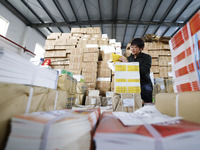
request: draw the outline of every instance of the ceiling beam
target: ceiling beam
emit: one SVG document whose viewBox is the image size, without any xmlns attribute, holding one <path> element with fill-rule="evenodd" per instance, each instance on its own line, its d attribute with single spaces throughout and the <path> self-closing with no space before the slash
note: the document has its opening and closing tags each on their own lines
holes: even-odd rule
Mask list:
<svg viewBox="0 0 200 150">
<path fill-rule="evenodd" d="M 162 2 L 162 0 L 160 0 L 159 4 L 157 5 L 156 10 L 155 10 L 153 15 L 151 19 L 152 22 L 158 10 L 159 9 Z M 143 38 L 145 36 L 147 31 L 149 27 L 148 25 L 143 35 Z M 150 4 L 149 3 L 149 5 L 150 5 Z"/>
<path fill-rule="evenodd" d="M 24 16 L 15 8 L 13 8 L 15 7 L 6 0 L 0 0 L 0 4 L 1 2 L 2 4 L 3 5 L 16 16 L 18 17 L 16 18 L 19 18 L 23 23 L 27 25 L 31 24 L 31 22 Z"/>
<path fill-rule="evenodd" d="M 38 20 L 42 23 L 44 23 L 44 22 L 37 14 L 25 0 L 21 0 L 21 1 L 29 10 L 29 11 L 33 13 Z M 47 30 L 52 33 L 52 30 L 51 29 L 47 27 Z"/>
<path fill-rule="evenodd" d="M 144 10 L 147 4 L 148 0 L 145 0 L 145 3 L 139 18 L 139 22 L 140 21 L 144 12 Z M 134 38 L 138 28 L 138 25 L 137 25 L 134 33 L 132 39 Z"/>
<path fill-rule="evenodd" d="M 161 19 L 160 23 L 161 22 L 165 22 L 164 21 L 168 15 L 170 11 L 171 11 L 175 4 L 176 4 L 177 0 L 173 0 L 172 2 L 165 13 Z"/>
<path fill-rule="evenodd" d="M 90 25 L 106 24 L 114 24 L 116 21 L 116 24 L 126 24 L 141 25 L 145 25 L 162 26 L 167 26 L 182 27 L 186 24 L 184 23 L 173 23 L 165 22 L 159 23 L 161 22 L 145 21 L 137 21 L 123 20 L 119 20 L 115 21 L 111 20 L 104 20 L 100 21 L 96 20 L 92 20 L 90 21 L 79 21 L 67 23 L 68 22 L 60 22 L 44 23 L 40 23 L 32 24 L 29 26 L 34 27 L 52 27 L 71 26 L 84 25 L 88 25 L 92 24 Z"/>
<path fill-rule="evenodd" d="M 200 6 L 189 16 L 191 17 L 187 17 L 189 18 L 184 22 L 187 23 L 197 12 L 198 11 L 200 10 Z"/>
<path fill-rule="evenodd" d="M 117 20 L 118 4 L 118 0 L 112 0 L 112 18 L 114 22 L 114 24 L 112 24 L 112 38 L 115 39 L 116 39 L 116 25 L 115 21 Z"/>
<path fill-rule="evenodd" d="M 70 23 L 68 22 L 70 22 L 63 9 L 62 8 L 62 7 L 59 2 L 58 0 L 53 0 L 54 3 L 56 7 L 65 21 L 66 22 Z M 71 29 L 70 25 L 68 28 L 71 30 Z"/>
<path fill-rule="evenodd" d="M 90 22 L 90 18 L 87 7 L 85 0 L 83 0 L 84 5 L 88 19 Z M 91 25 L 90 24 L 90 26 L 91 26 Z"/>
<path fill-rule="evenodd" d="M 51 19 L 52 21 L 56 23 L 56 20 L 55 19 L 47 8 L 41 0 L 37 0 L 40 5 Z M 59 27 L 58 28 L 60 31 L 61 32 L 63 33 L 62 29 Z"/>
<path fill-rule="evenodd" d="M 127 28 L 128 25 L 126 24 L 125 30 L 122 43 L 122 48 L 124 46 L 125 36 L 126 36 Z M 130 20 L 130 14 L 132 6 L 133 0 L 131 0 L 130 6 L 129 9 L 128 16 L 127 20 Z"/>
<path fill-rule="evenodd" d="M 102 21 L 101 8 L 100 4 L 100 0 L 98 0 L 98 5 L 99 11 L 100 21 Z M 103 27 L 101 23 L 101 27 L 102 33 L 103 35 Z"/>
<path fill-rule="evenodd" d="M 182 13 L 183 15 L 183 13 L 189 6 L 192 2 L 194 0 L 189 0 L 191 1 L 188 1 L 186 5 L 183 7 L 181 11 L 179 11 L 178 15 L 174 18 L 172 22 L 175 23 L 177 20 L 181 15 Z M 166 32 L 163 32 L 161 36 L 164 36 L 170 28 L 169 26 L 165 31 Z"/>
</svg>

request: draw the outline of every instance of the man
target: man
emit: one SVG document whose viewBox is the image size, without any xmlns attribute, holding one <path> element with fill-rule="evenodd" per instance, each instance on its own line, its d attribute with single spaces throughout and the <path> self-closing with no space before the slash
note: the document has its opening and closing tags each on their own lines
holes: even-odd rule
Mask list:
<svg viewBox="0 0 200 150">
<path fill-rule="evenodd" d="M 147 54 L 143 53 L 142 52 L 142 51 L 144 47 L 144 41 L 140 38 L 136 38 L 131 42 L 130 51 L 132 52 L 130 56 L 126 58 L 127 57 L 122 57 L 119 59 L 123 62 L 139 62 L 140 74 L 141 93 L 141 96 L 142 100 L 146 103 L 151 103 L 152 101 L 152 94 L 153 88 L 152 83 L 150 77 L 151 60 L 151 56 Z"/>
</svg>

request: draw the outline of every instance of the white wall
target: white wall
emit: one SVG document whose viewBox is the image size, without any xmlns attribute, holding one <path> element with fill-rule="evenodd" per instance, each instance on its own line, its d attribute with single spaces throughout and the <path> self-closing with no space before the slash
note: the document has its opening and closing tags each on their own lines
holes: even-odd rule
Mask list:
<svg viewBox="0 0 200 150">
<path fill-rule="evenodd" d="M 6 37 L 20 45 L 27 48 L 29 50 L 33 52 L 34 52 L 35 47 L 36 43 L 41 44 L 39 45 L 44 46 L 45 42 L 46 39 L 41 36 L 36 30 L 27 26 L 11 12 L 0 3 L 0 15 L 9 21 L 8 32 L 7 30 Z M 23 53 L 21 49 L 16 46 L 15 46 L 9 42 L 8 42 L 1 37 L 0 38 L 0 47 L 2 47 L 5 49 L 7 49 L 12 51 L 21 55 L 27 59 L 30 59 L 31 57 L 29 54 Z"/>
</svg>

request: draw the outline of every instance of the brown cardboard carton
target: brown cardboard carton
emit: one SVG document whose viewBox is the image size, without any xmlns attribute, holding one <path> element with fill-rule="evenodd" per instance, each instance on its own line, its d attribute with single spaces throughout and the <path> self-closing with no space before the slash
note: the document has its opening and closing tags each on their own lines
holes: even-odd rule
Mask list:
<svg viewBox="0 0 200 150">
<path fill-rule="evenodd" d="M 159 50 L 149 50 L 148 52 L 150 53 L 148 54 L 152 56 L 150 57 L 157 58 L 159 56 L 160 52 Z"/>
<path fill-rule="evenodd" d="M 132 112 L 142 107 L 142 100 L 140 94 L 141 93 L 135 93 L 134 95 L 129 93 L 123 94 L 122 93 L 122 97 L 121 99 L 121 95 L 116 93 L 115 93 L 112 99 L 112 101 L 113 111 L 117 111 Z M 125 99 L 133 99 L 134 97 L 134 108 L 133 106 L 129 106 L 123 105 L 125 104 L 121 102 Z"/>
<path fill-rule="evenodd" d="M 159 67 L 159 73 L 161 78 L 166 77 L 168 77 L 168 67 Z"/>
<path fill-rule="evenodd" d="M 158 58 L 152 58 L 152 64 L 150 65 L 159 65 L 159 63 Z"/>
<path fill-rule="evenodd" d="M 81 75 L 81 70 L 70 70 L 71 73 L 73 73 L 73 75 Z M 69 70 L 69 69 L 68 68 L 68 70 Z"/>
<path fill-rule="evenodd" d="M 107 62 L 103 61 L 98 61 L 98 68 L 100 68 L 109 69 L 108 64 Z"/>
<path fill-rule="evenodd" d="M 86 96 L 85 106 L 86 105 L 90 105 L 101 106 L 101 98 L 103 97 L 99 96 Z"/>
<path fill-rule="evenodd" d="M 183 117 L 184 120 L 200 123 L 200 101 L 200 91 L 197 91 L 193 92 L 185 92 L 179 93 L 179 97 L 177 93 L 161 93 L 156 95 L 155 103 L 156 107 L 161 113 L 171 116 L 176 116 L 176 108 L 180 117 Z M 178 99 L 178 103 L 176 103 L 176 99 Z M 177 104 L 179 105 L 176 105 Z"/>
<path fill-rule="evenodd" d="M 159 73 L 159 66 L 151 66 L 151 72 L 155 73 Z"/>
<path fill-rule="evenodd" d="M 86 48 L 82 51 L 84 51 L 84 53 L 98 53 L 99 52 L 99 48 Z"/>
<path fill-rule="evenodd" d="M 95 62 L 83 62 L 82 65 L 82 71 L 85 72 L 97 72 L 97 63 Z"/>
<path fill-rule="evenodd" d="M 160 51 L 160 55 L 165 56 L 171 56 L 171 52 L 170 49 L 161 49 Z"/>
<path fill-rule="evenodd" d="M 82 59 L 82 55 L 70 55 L 70 62 L 82 62 L 83 58 Z"/>
<path fill-rule="evenodd" d="M 98 77 L 111 77 L 111 70 L 109 69 L 100 69 L 102 68 L 98 69 Z"/>
<path fill-rule="evenodd" d="M 82 105 L 86 102 L 85 101 L 86 94 L 75 94 L 76 99 L 75 104 L 76 105 Z"/>
<path fill-rule="evenodd" d="M 169 64 L 171 61 L 171 57 L 169 56 L 159 56 L 159 60 L 158 58 L 159 62 L 159 66 L 169 66 Z"/>
<path fill-rule="evenodd" d="M 44 55 L 45 58 L 50 57 L 66 57 L 66 51 L 64 50 L 58 50 L 54 51 L 46 51 Z"/>
<path fill-rule="evenodd" d="M 83 60 L 85 62 L 97 62 L 98 61 L 99 53 L 84 53 Z"/>
<path fill-rule="evenodd" d="M 66 109 L 72 109 L 73 106 L 75 106 L 76 99 L 76 95 L 74 94 L 70 94 L 69 96 L 68 94 L 66 105 Z"/>
<path fill-rule="evenodd" d="M 90 73 L 86 72 L 87 73 L 83 72 L 82 73 L 83 77 L 84 76 L 86 84 L 87 83 L 90 82 L 88 83 L 92 82 L 96 82 L 97 76 L 96 71 L 95 73 L 91 72 L 92 73 L 88 72 Z"/>
<path fill-rule="evenodd" d="M 69 65 L 69 69 L 72 70 L 81 70 L 82 66 L 82 63 L 80 62 L 70 62 Z"/>
<path fill-rule="evenodd" d="M 96 82 L 91 82 L 93 83 L 87 83 L 88 87 L 88 90 L 90 88 L 95 89 L 96 87 Z"/>
<path fill-rule="evenodd" d="M 100 90 L 100 94 L 101 96 L 105 96 L 107 91 L 110 91 L 110 86 L 111 88 L 110 81 L 97 81 L 97 89 Z"/>
</svg>

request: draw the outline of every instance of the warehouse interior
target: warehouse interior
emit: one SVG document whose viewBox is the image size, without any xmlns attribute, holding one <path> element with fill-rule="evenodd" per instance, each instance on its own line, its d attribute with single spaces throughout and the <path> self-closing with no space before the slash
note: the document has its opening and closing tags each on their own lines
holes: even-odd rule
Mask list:
<svg viewBox="0 0 200 150">
<path fill-rule="evenodd" d="M 144 150 L 148 149 L 157 150 L 167 149 L 178 150 L 198 150 L 200 146 L 199 140 L 200 136 L 200 6 L 200 0 L 0 0 L 0 121 L 0 149 L 33 150 L 61 149 L 74 150 L 104 150 L 139 149 Z M 148 89 L 142 91 L 143 86 L 142 67 L 142 61 L 138 61 L 133 49 L 132 40 L 140 38 L 145 42 L 139 54 L 147 54 L 150 59 L 150 66 L 146 72 L 152 85 L 150 102 L 145 100 L 141 93 L 147 93 Z M 134 61 L 130 61 L 132 56 Z"/>
</svg>

